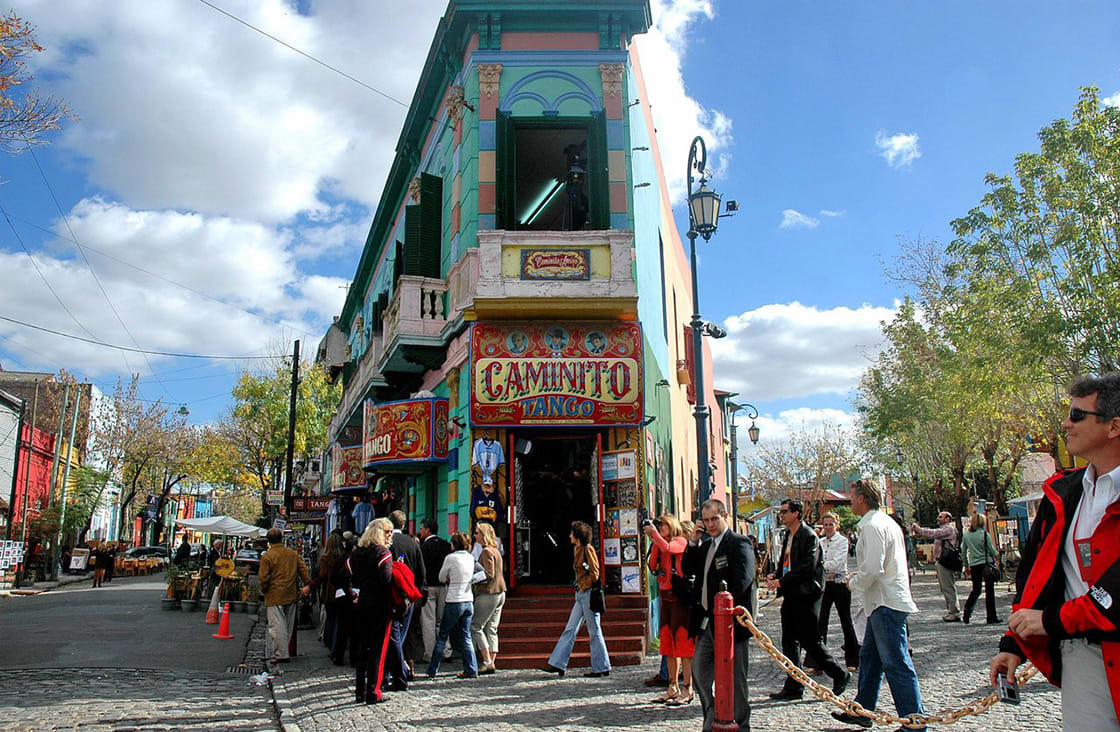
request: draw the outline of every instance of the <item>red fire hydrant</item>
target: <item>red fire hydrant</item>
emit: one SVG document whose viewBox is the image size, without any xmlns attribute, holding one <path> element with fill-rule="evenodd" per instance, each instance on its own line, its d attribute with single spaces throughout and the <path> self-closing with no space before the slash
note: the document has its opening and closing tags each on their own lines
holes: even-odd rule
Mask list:
<svg viewBox="0 0 1120 732">
<path fill-rule="evenodd" d="M 739 724 L 735 721 L 734 704 L 734 638 L 733 625 L 735 618 L 733 596 L 724 589 L 715 595 L 714 624 L 713 630 L 714 642 L 715 679 L 714 685 L 715 711 L 712 732 L 736 732 Z"/>
</svg>

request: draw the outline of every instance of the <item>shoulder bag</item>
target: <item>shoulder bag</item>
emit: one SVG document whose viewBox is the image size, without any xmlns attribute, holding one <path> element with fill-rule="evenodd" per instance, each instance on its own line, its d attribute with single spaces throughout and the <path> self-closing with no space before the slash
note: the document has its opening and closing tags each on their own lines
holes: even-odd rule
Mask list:
<svg viewBox="0 0 1120 732">
<path fill-rule="evenodd" d="M 589 606 L 592 612 L 598 614 L 605 614 L 605 597 L 603 587 L 601 583 L 597 583 L 590 588 Z"/>
<path fill-rule="evenodd" d="M 983 569 L 983 576 L 985 581 L 994 583 L 999 582 L 1002 578 L 1002 572 L 994 560 L 994 558 L 990 558 L 988 546 L 990 539 L 989 535 L 985 531 L 984 536 L 984 543 L 985 563 Z"/>
<path fill-rule="evenodd" d="M 962 570 L 963 564 L 959 543 L 956 547 L 948 544 L 946 540 L 942 540 L 942 551 L 937 563 L 953 572 L 958 572 Z"/>
</svg>

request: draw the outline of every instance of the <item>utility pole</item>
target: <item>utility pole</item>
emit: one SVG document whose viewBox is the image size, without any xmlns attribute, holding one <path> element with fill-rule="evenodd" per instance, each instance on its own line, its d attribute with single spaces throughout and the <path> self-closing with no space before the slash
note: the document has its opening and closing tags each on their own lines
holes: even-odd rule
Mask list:
<svg viewBox="0 0 1120 732">
<path fill-rule="evenodd" d="M 292 502 L 293 471 L 295 428 L 297 396 L 299 376 L 300 340 L 295 340 L 292 359 L 292 373 L 290 393 L 288 437 L 286 459 L 286 472 L 284 492 L 284 503 L 287 514 L 291 516 Z"/>
<path fill-rule="evenodd" d="M 22 457 L 21 449 L 24 423 L 26 412 L 26 402 L 20 398 L 20 410 L 15 435 L 15 449 L 12 464 L 12 476 L 6 532 L 6 540 L 10 541 L 12 537 L 16 497 L 18 486 L 18 467 Z"/>
<path fill-rule="evenodd" d="M 55 437 L 51 471 L 49 478 L 49 485 L 48 506 L 55 501 L 57 478 L 61 448 L 61 439 L 65 425 L 65 416 L 69 401 L 70 385 L 66 383 L 60 410 L 58 427 Z M 53 573 L 53 563 L 45 570 L 45 576 Z M 52 557 L 54 553 L 54 547 L 51 547 Z"/>
<path fill-rule="evenodd" d="M 59 527 L 54 549 L 54 556 L 55 576 L 59 574 L 61 567 L 58 566 L 65 522 L 68 498 L 68 480 L 72 461 L 78 416 L 80 411 L 81 395 L 81 388 L 75 388 L 76 395 L 67 448 L 66 462 L 63 476 L 62 499 Z"/>
<path fill-rule="evenodd" d="M 31 462 L 34 452 L 38 397 L 39 393 L 39 380 L 36 378 L 33 402 L 32 416 L 28 442 L 29 446 L 25 463 L 24 486 L 21 521 L 21 543 L 25 551 L 28 531 L 27 524 L 27 516 L 29 508 L 30 492 L 30 480 Z M 20 586 L 20 581 L 26 570 L 26 558 L 20 563 L 16 578 L 16 587 Z M 12 503 L 9 510 L 14 513 L 16 504 Z"/>
</svg>

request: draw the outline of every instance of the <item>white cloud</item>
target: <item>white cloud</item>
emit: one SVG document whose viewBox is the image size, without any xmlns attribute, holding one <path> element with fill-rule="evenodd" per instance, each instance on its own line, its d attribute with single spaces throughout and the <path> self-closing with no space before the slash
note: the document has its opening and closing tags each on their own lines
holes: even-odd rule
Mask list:
<svg viewBox="0 0 1120 732">
<path fill-rule="evenodd" d="M 846 431 L 854 429 L 856 422 L 856 414 L 842 410 L 829 408 L 817 409 L 802 407 L 781 411 L 776 415 L 763 413 L 755 420 L 748 419 L 741 410 L 736 416 L 736 423 L 739 427 L 740 443 L 740 452 L 744 453 L 744 431 L 753 421 L 759 428 L 760 434 L 759 445 L 787 443 L 792 434 L 816 430 L 827 425 L 836 426 Z"/>
<path fill-rule="evenodd" d="M 833 210 L 823 209 L 819 211 L 819 215 L 831 218 L 843 216 L 846 212 L 845 210 L 841 210 L 837 211 Z"/>
<path fill-rule="evenodd" d="M 896 310 L 864 304 L 857 308 L 839 307 L 825 310 L 793 302 L 786 304 L 770 304 L 724 320 L 729 336 L 711 343 L 716 387 L 742 394 L 744 399 L 754 402 L 805 397 L 824 394 L 845 395 L 857 386 L 859 377 L 882 347 L 881 321 L 890 321 Z"/>
<path fill-rule="evenodd" d="M 48 90 L 65 98 L 82 121 L 67 127 L 61 142 L 83 160 L 93 183 L 139 209 L 173 208 L 279 223 L 302 212 L 329 216 L 332 206 L 326 196 L 352 198 L 371 208 L 380 192 L 405 112 L 404 108 L 357 85 L 199 3 L 90 3 L 79 0 L 24 0 L 20 13 L 36 24 L 39 40 L 49 50 L 38 58 L 40 79 L 55 77 Z M 284 0 L 227 0 L 221 6 L 256 26 L 402 100 L 409 101 L 446 0 L 418 0 L 405 4 L 373 3 L 351 0 L 315 4 L 315 16 L 301 16 Z M 377 28 L 376 50 L 370 45 L 370 28 Z"/>
<path fill-rule="evenodd" d="M 682 60 L 687 50 L 689 27 L 700 21 L 714 19 L 715 15 L 711 0 L 651 0 L 653 27 L 645 34 L 635 37 L 654 122 L 671 200 L 675 205 L 682 202 L 686 194 L 686 183 L 682 173 L 686 169 L 690 143 L 696 135 L 702 136 L 707 144 L 709 174 L 717 178 L 729 163 L 728 149 L 732 142 L 732 120 L 718 110 L 705 107 L 686 90 L 682 73 Z"/>
<path fill-rule="evenodd" d="M 888 136 L 882 129 L 876 133 L 875 144 L 890 167 L 896 169 L 910 166 L 913 161 L 921 156 L 919 145 L 919 137 L 917 133 L 898 133 Z"/>
<path fill-rule="evenodd" d="M 238 356 L 266 350 L 272 342 L 287 342 L 293 336 L 313 337 L 323 332 L 345 297 L 344 279 L 300 273 L 294 261 L 291 232 L 252 222 L 171 211 L 145 211 L 98 199 L 83 199 L 67 215 L 75 237 L 86 247 L 89 260 L 129 331 L 143 349 Z M 33 256 L 44 275 L 81 324 L 76 324 L 60 307 L 24 253 L 0 251 L 0 270 L 7 274 L 5 287 L 0 289 L 0 312 L 16 319 L 84 337 L 83 326 L 98 340 L 125 346 L 133 345 L 72 242 L 60 238 Z M 165 357 L 132 355 L 0 322 L 6 348 L 27 365 L 55 370 L 60 364 L 84 374 L 146 373 Z M 162 280 L 117 260 L 133 261 Z M 60 221 L 53 226 L 60 236 L 70 237 Z"/>
<path fill-rule="evenodd" d="M 1112 107 L 1120 107 L 1120 90 L 1110 96 L 1102 98 L 1101 102 L 1103 106 Z"/>
<path fill-rule="evenodd" d="M 819 219 L 803 214 L 793 209 L 785 209 L 783 212 L 783 217 L 779 227 L 784 229 L 791 228 L 816 228 L 820 223 Z"/>
</svg>

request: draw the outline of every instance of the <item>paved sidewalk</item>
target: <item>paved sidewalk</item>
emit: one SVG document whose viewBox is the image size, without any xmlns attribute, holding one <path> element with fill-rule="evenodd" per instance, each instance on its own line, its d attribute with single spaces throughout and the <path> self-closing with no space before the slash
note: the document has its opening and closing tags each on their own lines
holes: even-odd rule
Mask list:
<svg viewBox="0 0 1120 732">
<path fill-rule="evenodd" d="M 385 703 L 368 706 L 353 703 L 351 668 L 332 666 L 312 629 L 300 632 L 300 655 L 272 682 L 282 723 L 287 730 L 460 730 L 485 728 L 489 730 L 591 730 L 595 729 L 696 730 L 700 725 L 699 699 L 688 707 L 669 708 L 649 702 L 659 691 L 642 686 L 642 680 L 656 671 L 659 661 L 653 657 L 640 667 L 617 667 L 607 679 L 584 679 L 580 668 L 561 680 L 534 670 L 500 671 L 494 676 L 465 681 L 455 679 L 459 663 L 445 664 L 437 680 L 417 679 L 408 692 L 388 694 Z M 922 612 L 911 618 L 915 658 L 927 711 L 958 707 L 987 693 L 987 660 L 994 652 L 1003 626 L 949 624 L 940 621 L 942 603 L 933 573 L 915 579 L 915 595 Z M 781 686 L 781 672 L 757 646 L 751 648 L 752 729 L 762 731 L 855 729 L 840 725 L 828 715 L 831 708 L 811 697 L 799 703 L 774 703 L 766 696 Z M 1046 730 L 1060 730 L 1060 698 L 1057 690 L 1038 679 L 1025 685 L 1021 706 L 998 705 L 986 715 L 956 723 L 948 730 L 987 730 L 992 728 Z M 776 640 L 780 637 L 777 603 L 762 611 L 761 627 Z M 1010 595 L 1002 583 L 998 603 L 1002 618 L 1009 613 Z M 841 635 L 835 619 L 830 634 L 830 649 L 837 653 Z M 893 703 L 885 683 L 879 707 L 893 712 Z M 962 601 L 967 594 L 966 583 L 960 583 Z M 854 697 L 854 682 L 845 696 Z"/>
</svg>

